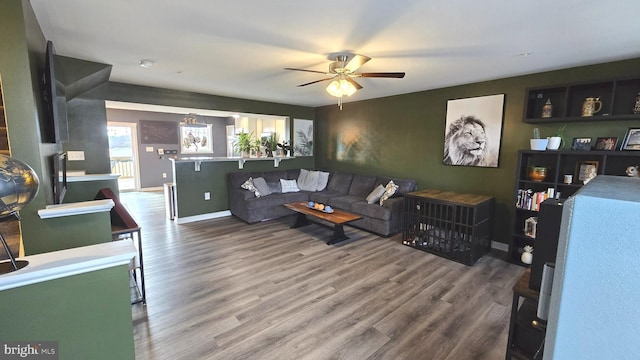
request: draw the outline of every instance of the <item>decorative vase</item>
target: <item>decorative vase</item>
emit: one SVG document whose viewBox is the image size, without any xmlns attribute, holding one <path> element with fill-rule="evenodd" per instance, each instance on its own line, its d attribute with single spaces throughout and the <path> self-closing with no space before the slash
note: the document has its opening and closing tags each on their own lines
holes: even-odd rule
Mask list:
<svg viewBox="0 0 640 360">
<path fill-rule="evenodd" d="M 532 255 L 533 249 L 533 247 L 527 245 L 527 246 L 524 247 L 524 251 L 521 256 L 521 261 L 525 264 L 530 264 L 532 263 L 533 253 Z"/>
<path fill-rule="evenodd" d="M 530 180 L 540 182 L 545 180 L 547 173 L 547 169 L 546 167 L 536 166 L 532 166 L 529 171 L 528 176 Z"/>
<path fill-rule="evenodd" d="M 552 113 L 553 107 L 549 98 L 546 102 L 542 109 L 542 113 L 541 117 L 544 118 L 548 118 L 552 117 Z"/>
</svg>

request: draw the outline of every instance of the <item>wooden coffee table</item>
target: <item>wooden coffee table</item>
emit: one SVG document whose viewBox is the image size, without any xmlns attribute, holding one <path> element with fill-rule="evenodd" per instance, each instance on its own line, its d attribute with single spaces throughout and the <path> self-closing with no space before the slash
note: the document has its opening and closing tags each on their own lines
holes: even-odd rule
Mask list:
<svg viewBox="0 0 640 360">
<path fill-rule="evenodd" d="M 337 243 L 348 239 L 344 232 L 343 224 L 362 218 L 362 216 L 336 209 L 332 213 L 328 213 L 315 209 L 309 208 L 307 202 L 298 202 L 285 204 L 284 206 L 298 213 L 295 222 L 290 228 L 296 228 L 308 225 L 312 223 L 307 216 L 319 219 L 327 222 L 333 224 L 333 233 L 331 239 L 326 243 L 329 245 Z M 325 225 L 321 223 L 316 223 L 320 225 Z"/>
</svg>

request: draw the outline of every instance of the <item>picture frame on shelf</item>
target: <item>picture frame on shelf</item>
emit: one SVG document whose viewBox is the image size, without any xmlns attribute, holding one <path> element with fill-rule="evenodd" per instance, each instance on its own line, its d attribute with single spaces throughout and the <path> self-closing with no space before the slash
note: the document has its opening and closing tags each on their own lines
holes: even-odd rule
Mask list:
<svg viewBox="0 0 640 360">
<path fill-rule="evenodd" d="M 618 138 L 616 137 L 598 137 L 596 141 L 595 148 L 595 150 L 607 151 L 611 151 L 615 150 L 617 143 Z"/>
<path fill-rule="evenodd" d="M 620 150 L 640 151 L 640 128 L 629 128 L 622 143 Z"/>
<path fill-rule="evenodd" d="M 582 181 L 589 180 L 597 175 L 599 165 L 599 161 L 580 161 L 576 164 L 576 168 L 575 172 L 578 176 L 578 181 Z"/>
<path fill-rule="evenodd" d="M 590 151 L 591 149 L 591 138 L 581 137 L 577 137 L 579 138 L 574 138 L 572 142 L 571 150 L 582 151 Z"/>
</svg>

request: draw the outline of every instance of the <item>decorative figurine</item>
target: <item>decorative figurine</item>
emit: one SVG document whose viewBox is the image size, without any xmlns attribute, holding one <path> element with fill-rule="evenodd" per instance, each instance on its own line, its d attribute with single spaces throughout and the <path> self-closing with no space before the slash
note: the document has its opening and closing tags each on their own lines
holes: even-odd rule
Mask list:
<svg viewBox="0 0 640 360">
<path fill-rule="evenodd" d="M 549 98 L 546 102 L 542 109 L 542 113 L 541 117 L 544 118 L 548 118 L 552 117 L 552 113 L 553 107 Z"/>
<path fill-rule="evenodd" d="M 630 177 L 636 177 L 636 178 L 640 177 L 640 167 L 636 165 L 635 166 L 631 165 L 633 166 L 628 166 L 625 171 L 626 175 Z"/>
<path fill-rule="evenodd" d="M 640 114 L 640 94 L 639 92 L 635 99 L 634 106 L 632 112 L 635 114 Z"/>
<path fill-rule="evenodd" d="M 532 246 L 526 245 L 523 249 L 524 251 L 521 256 L 521 261 L 526 264 L 531 264 L 532 262 L 534 248 Z"/>
</svg>

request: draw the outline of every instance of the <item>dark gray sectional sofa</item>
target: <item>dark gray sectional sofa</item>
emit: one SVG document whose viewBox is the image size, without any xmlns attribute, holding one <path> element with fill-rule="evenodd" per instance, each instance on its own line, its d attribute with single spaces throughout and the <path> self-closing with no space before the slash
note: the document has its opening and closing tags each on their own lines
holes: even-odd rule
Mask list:
<svg viewBox="0 0 640 360">
<path fill-rule="evenodd" d="M 402 231 L 404 206 L 404 193 L 418 190 L 416 180 L 363 175 L 339 172 L 330 172 L 327 187 L 322 191 L 304 191 L 283 193 L 279 192 L 280 179 L 298 179 L 300 172 L 299 168 L 294 170 L 282 170 L 251 172 L 242 171 L 229 173 L 227 181 L 230 211 L 234 215 L 249 223 L 271 219 L 293 214 L 295 213 L 282 205 L 286 203 L 305 201 L 312 201 L 327 204 L 335 208 L 344 210 L 361 215 L 362 219 L 351 222 L 350 225 L 384 236 L 388 236 Z M 399 187 L 393 197 L 385 201 L 381 207 L 378 202 L 369 205 L 365 199 L 373 189 L 379 185 L 385 186 L 391 179 Z M 261 177 L 265 179 L 273 193 L 266 196 L 256 197 L 253 192 L 240 187 L 250 177 L 254 179 Z"/>
</svg>

